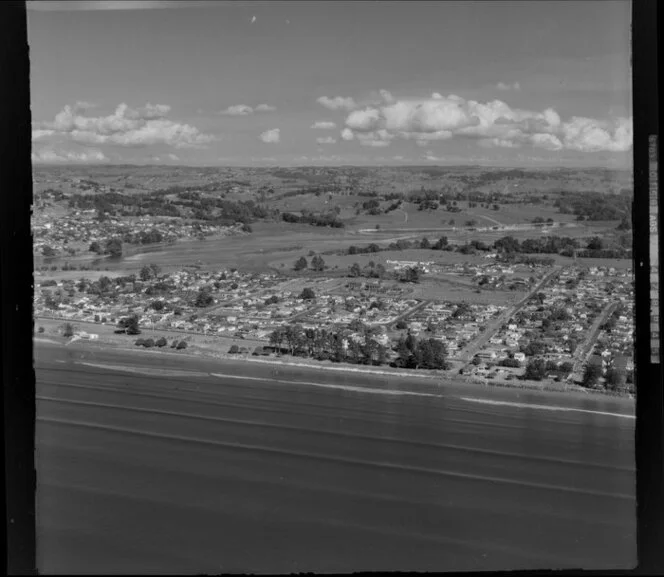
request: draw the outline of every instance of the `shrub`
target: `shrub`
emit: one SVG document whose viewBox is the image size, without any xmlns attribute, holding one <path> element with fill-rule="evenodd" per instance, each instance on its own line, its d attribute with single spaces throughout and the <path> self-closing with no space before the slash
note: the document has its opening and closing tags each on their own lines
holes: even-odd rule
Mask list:
<svg viewBox="0 0 664 577">
<path fill-rule="evenodd" d="M 228 354 L 237 354 L 239 353 L 239 349 L 238 345 L 235 345 L 235 344 L 231 346 L 228 352 L 230 353 Z"/>
<path fill-rule="evenodd" d="M 135 343 L 136 346 L 143 346 L 145 342 L 146 341 L 142 338 L 140 338 L 136 340 Z"/>
<path fill-rule="evenodd" d="M 144 340 L 143 345 L 144 347 L 149 348 L 150 348 L 156 345 L 155 344 L 154 340 L 151 338 L 149 338 Z"/>
<path fill-rule="evenodd" d="M 408 326 L 408 324 L 403 320 L 399 320 L 396 324 L 396 329 L 402 330 L 407 328 Z"/>
<path fill-rule="evenodd" d="M 177 345 L 177 350 L 179 350 L 186 349 L 188 345 L 187 344 L 186 342 L 182 340 Z"/>
<path fill-rule="evenodd" d="M 40 334 L 45 332 L 45 330 L 43 326 L 39 326 L 41 327 L 38 327 L 38 333 L 40 333 Z"/>
<path fill-rule="evenodd" d="M 155 344 L 159 347 L 163 347 L 167 345 L 167 340 L 163 337 L 162 337 L 158 339 Z"/>
<path fill-rule="evenodd" d="M 64 325 L 63 336 L 68 338 L 73 336 L 74 334 L 74 328 L 72 324 L 71 323 L 67 323 Z"/>
</svg>

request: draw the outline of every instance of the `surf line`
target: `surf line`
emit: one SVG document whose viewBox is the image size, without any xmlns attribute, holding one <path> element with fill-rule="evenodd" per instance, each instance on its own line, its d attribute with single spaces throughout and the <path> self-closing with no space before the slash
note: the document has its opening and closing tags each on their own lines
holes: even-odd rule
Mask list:
<svg viewBox="0 0 664 577">
<path fill-rule="evenodd" d="M 519 408 L 539 409 L 552 411 L 575 412 L 612 416 L 630 419 L 635 419 L 635 415 L 630 415 L 619 413 L 608 412 L 574 408 L 533 404 L 491 400 L 466 397 L 461 397 L 461 400 L 477 403 L 500 406 L 509 406 Z"/>
<path fill-rule="evenodd" d="M 279 383 L 293 385 L 305 385 L 331 389 L 346 390 L 356 392 L 375 394 L 394 395 L 404 395 L 426 397 L 432 397 L 441 398 L 443 395 L 410 391 L 394 390 L 359 387 L 348 385 L 325 384 L 313 382 L 281 380 L 267 377 L 252 377 L 215 373 L 209 373 L 212 377 L 246 380 L 259 381 L 267 383 Z"/>
</svg>

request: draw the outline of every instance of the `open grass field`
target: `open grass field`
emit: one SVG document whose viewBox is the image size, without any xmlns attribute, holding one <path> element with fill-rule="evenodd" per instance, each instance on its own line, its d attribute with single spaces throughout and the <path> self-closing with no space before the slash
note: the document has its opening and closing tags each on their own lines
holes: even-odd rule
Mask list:
<svg viewBox="0 0 664 577">
<path fill-rule="evenodd" d="M 345 250 L 351 245 L 365 246 L 374 242 L 382 247 L 401 238 L 419 240 L 425 236 L 432 241 L 443 235 L 453 242 L 467 242 L 478 240 L 489 243 L 508 235 L 519 239 L 536 238 L 547 234 L 541 229 L 518 231 L 472 231 L 460 230 L 420 231 L 414 227 L 391 230 L 381 230 L 368 234 L 352 229 L 334 229 L 296 224 L 266 222 L 255 224 L 251 235 L 203 240 L 182 241 L 170 246 L 146 247 L 140 252 L 133 251 L 119 260 L 104 259 L 92 254 L 52 261 L 61 265 L 65 262 L 90 265 L 105 272 L 120 274 L 136 273 L 144 264 L 155 263 L 167 272 L 195 265 L 205 268 L 236 268 L 249 271 L 289 270 L 297 258 L 315 253 Z M 372 260 L 377 263 L 390 259 L 448 262 L 483 262 L 481 256 L 418 249 L 414 250 L 381 252 L 368 255 L 323 255 L 329 268 L 345 269 L 355 261 L 363 265 Z M 615 222 L 595 222 L 591 223 L 574 223 L 578 226 L 551 229 L 550 234 L 580 238 L 600 235 L 615 228 Z M 99 277 L 99 271 L 55 271 L 42 278 L 62 278 Z M 35 259 L 36 268 L 45 262 L 38 255 Z M 559 256 L 560 261 L 573 261 Z"/>
</svg>

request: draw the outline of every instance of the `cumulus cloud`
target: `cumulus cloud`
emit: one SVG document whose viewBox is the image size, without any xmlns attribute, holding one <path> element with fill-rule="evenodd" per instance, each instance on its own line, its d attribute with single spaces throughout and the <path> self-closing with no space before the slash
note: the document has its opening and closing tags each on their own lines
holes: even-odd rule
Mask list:
<svg viewBox="0 0 664 577">
<path fill-rule="evenodd" d="M 503 91 L 520 91 L 521 89 L 519 82 L 515 82 L 512 84 L 505 83 L 503 82 L 499 82 L 496 86 L 497 89 Z"/>
<path fill-rule="evenodd" d="M 258 112 L 268 112 L 275 111 L 277 107 L 266 104 L 260 104 L 253 108 L 251 106 L 244 104 L 238 104 L 230 106 L 224 110 L 219 112 L 219 114 L 229 116 L 248 116 Z"/>
<path fill-rule="evenodd" d="M 42 140 L 48 137 L 56 134 L 55 130 L 47 129 L 36 129 L 32 131 L 32 140 L 37 141 Z"/>
<path fill-rule="evenodd" d="M 564 144 L 566 149 L 588 152 L 608 151 L 619 152 L 627 151 L 631 148 L 633 136 L 633 129 L 631 119 L 619 118 L 612 122 L 601 122 L 590 118 L 578 117 L 573 117 L 570 121 L 562 124 L 562 131 Z"/>
<path fill-rule="evenodd" d="M 66 106 L 57 114 L 52 122 L 45 122 L 41 128 L 33 130 L 33 139 L 38 140 L 51 136 L 59 136 L 81 143 L 101 145 L 102 144 L 129 147 L 139 147 L 157 144 L 164 144 L 177 148 L 189 148 L 202 147 L 213 141 L 215 137 L 203 133 L 193 126 L 177 122 L 166 118 L 171 108 L 167 105 L 147 103 L 145 107 L 135 109 L 122 102 L 111 115 L 103 116 L 88 116 L 76 107 Z"/>
<path fill-rule="evenodd" d="M 280 128 L 276 128 L 267 130 L 260 134 L 259 138 L 265 143 L 280 143 Z"/>
<path fill-rule="evenodd" d="M 311 124 L 311 128 L 316 129 L 322 129 L 326 130 L 335 129 L 336 127 L 336 123 L 331 121 L 316 121 L 312 126 Z"/>
<path fill-rule="evenodd" d="M 239 105 L 234 105 L 230 106 L 226 109 L 219 113 L 223 115 L 234 116 L 244 116 L 248 115 L 253 114 L 253 108 L 247 105 L 241 104 L 237 104 Z"/>
<path fill-rule="evenodd" d="M 467 100 L 455 95 L 445 96 L 434 92 L 430 98 L 418 100 L 395 100 L 379 105 L 372 105 L 350 111 L 341 134 L 343 140 L 358 140 L 361 144 L 369 146 L 386 146 L 394 139 L 414 140 L 421 147 L 432 141 L 462 137 L 476 139 L 481 146 L 511 148 L 517 148 L 525 145 L 550 150 L 572 150 L 586 152 L 597 152 L 601 151 L 622 152 L 628 151 L 632 145 L 632 118 L 602 120 L 575 116 L 564 122 L 555 110 L 548 108 L 541 112 L 514 108 L 500 100 L 482 102 Z"/>
<path fill-rule="evenodd" d="M 69 150 L 59 150 L 57 151 L 52 148 L 46 148 L 32 152 L 32 161 L 38 164 L 73 163 L 94 163 L 107 162 L 109 159 L 100 150 L 90 149 L 78 152 Z"/>
<path fill-rule="evenodd" d="M 344 128 L 341 132 L 341 137 L 342 139 L 347 141 L 354 140 L 354 134 L 352 130 L 348 128 Z"/>
<path fill-rule="evenodd" d="M 326 96 L 322 96 L 317 99 L 318 103 L 329 109 L 334 110 L 344 109 L 345 110 L 351 110 L 357 106 L 356 103 L 352 97 L 342 97 L 338 96 L 336 97 L 330 98 Z"/>
<path fill-rule="evenodd" d="M 335 138 L 331 137 L 319 137 L 315 139 L 318 144 L 334 144 L 337 142 Z"/>
</svg>

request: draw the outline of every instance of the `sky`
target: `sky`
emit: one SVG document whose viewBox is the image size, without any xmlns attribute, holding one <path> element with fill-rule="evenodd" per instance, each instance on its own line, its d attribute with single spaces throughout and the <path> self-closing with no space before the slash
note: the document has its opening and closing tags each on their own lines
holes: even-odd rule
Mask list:
<svg viewBox="0 0 664 577">
<path fill-rule="evenodd" d="M 47 164 L 102 163 L 226 166 L 387 165 L 588 166 L 631 167 L 632 109 L 630 54 L 630 3 L 626 1 L 417 2 L 359 1 L 133 2 L 28 2 L 28 29 L 30 48 L 34 162 Z"/>
</svg>

